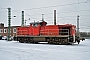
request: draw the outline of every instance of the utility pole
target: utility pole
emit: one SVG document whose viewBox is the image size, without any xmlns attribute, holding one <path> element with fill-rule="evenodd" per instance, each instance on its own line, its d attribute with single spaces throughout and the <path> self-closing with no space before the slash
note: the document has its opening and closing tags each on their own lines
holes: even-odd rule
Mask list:
<svg viewBox="0 0 90 60">
<path fill-rule="evenodd" d="M 24 11 L 22 11 L 22 22 L 21 26 L 24 26 Z"/>
<path fill-rule="evenodd" d="M 79 25 L 79 18 L 80 16 L 78 14 L 77 19 L 77 36 L 80 37 Z"/>
<path fill-rule="evenodd" d="M 10 34 L 11 22 L 11 8 L 8 8 L 8 42 L 10 39 Z"/>
</svg>

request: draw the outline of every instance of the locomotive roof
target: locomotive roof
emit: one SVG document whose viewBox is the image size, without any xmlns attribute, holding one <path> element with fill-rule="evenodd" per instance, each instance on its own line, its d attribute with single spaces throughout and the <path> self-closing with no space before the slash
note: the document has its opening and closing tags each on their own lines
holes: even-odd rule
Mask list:
<svg viewBox="0 0 90 60">
<path fill-rule="evenodd" d="M 37 22 L 32 22 L 29 24 L 39 24 L 43 22 L 48 23 L 44 21 L 40 22 L 39 21 Z"/>
</svg>

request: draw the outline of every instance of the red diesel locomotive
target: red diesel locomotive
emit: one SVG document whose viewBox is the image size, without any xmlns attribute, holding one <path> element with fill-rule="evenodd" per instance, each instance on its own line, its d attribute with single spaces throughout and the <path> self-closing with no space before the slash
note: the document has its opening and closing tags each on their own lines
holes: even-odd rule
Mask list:
<svg viewBox="0 0 90 60">
<path fill-rule="evenodd" d="M 26 26 L 18 27 L 17 30 L 17 36 L 14 37 L 14 40 L 16 40 L 22 43 L 33 43 L 44 42 L 48 42 L 50 44 L 70 44 L 78 42 L 78 45 L 80 41 L 80 37 L 77 37 L 76 34 L 76 26 L 74 25 L 69 24 L 61 25 L 47 25 L 47 22 L 43 21 L 41 22 L 36 22 L 30 23 L 30 26 Z"/>
</svg>

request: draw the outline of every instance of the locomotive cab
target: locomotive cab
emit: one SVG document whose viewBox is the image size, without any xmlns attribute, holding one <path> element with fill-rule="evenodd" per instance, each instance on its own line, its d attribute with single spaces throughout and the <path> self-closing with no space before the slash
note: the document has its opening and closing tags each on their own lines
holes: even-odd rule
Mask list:
<svg viewBox="0 0 90 60">
<path fill-rule="evenodd" d="M 32 22 L 34 23 L 30 23 L 30 26 L 34 27 L 38 27 L 40 24 L 40 22 Z"/>
<path fill-rule="evenodd" d="M 39 36 L 40 35 L 40 31 L 42 27 L 46 26 L 47 22 L 43 21 L 41 22 L 34 22 L 30 23 L 29 35 L 32 36 Z"/>
<path fill-rule="evenodd" d="M 47 24 L 47 22 L 43 21 L 41 22 L 33 22 L 29 24 L 34 27 L 42 26 L 46 26 Z"/>
</svg>

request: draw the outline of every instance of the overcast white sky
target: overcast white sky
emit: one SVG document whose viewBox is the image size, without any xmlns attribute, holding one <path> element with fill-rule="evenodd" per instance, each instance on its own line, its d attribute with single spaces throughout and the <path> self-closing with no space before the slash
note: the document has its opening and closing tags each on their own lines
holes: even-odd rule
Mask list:
<svg viewBox="0 0 90 60">
<path fill-rule="evenodd" d="M 48 22 L 48 24 L 53 24 L 53 10 L 55 10 L 56 8 L 57 12 L 57 24 L 65 24 L 67 23 L 76 25 L 77 20 L 76 19 L 77 15 L 80 15 L 80 31 L 90 31 L 90 0 L 0 0 L 0 23 L 4 23 L 6 27 L 7 25 L 8 27 L 8 19 L 7 8 L 10 7 L 11 7 L 12 11 L 12 15 L 11 25 L 13 26 L 18 25 L 16 26 L 21 25 L 21 11 L 24 10 L 25 12 L 25 18 L 27 21 L 27 25 L 31 22 L 35 20 L 36 21 L 40 21 L 42 18 L 42 14 L 44 14 L 44 20 Z M 13 16 L 15 15 L 18 17 L 14 18 Z M 30 20 L 27 19 L 31 18 L 30 19 Z"/>
</svg>

